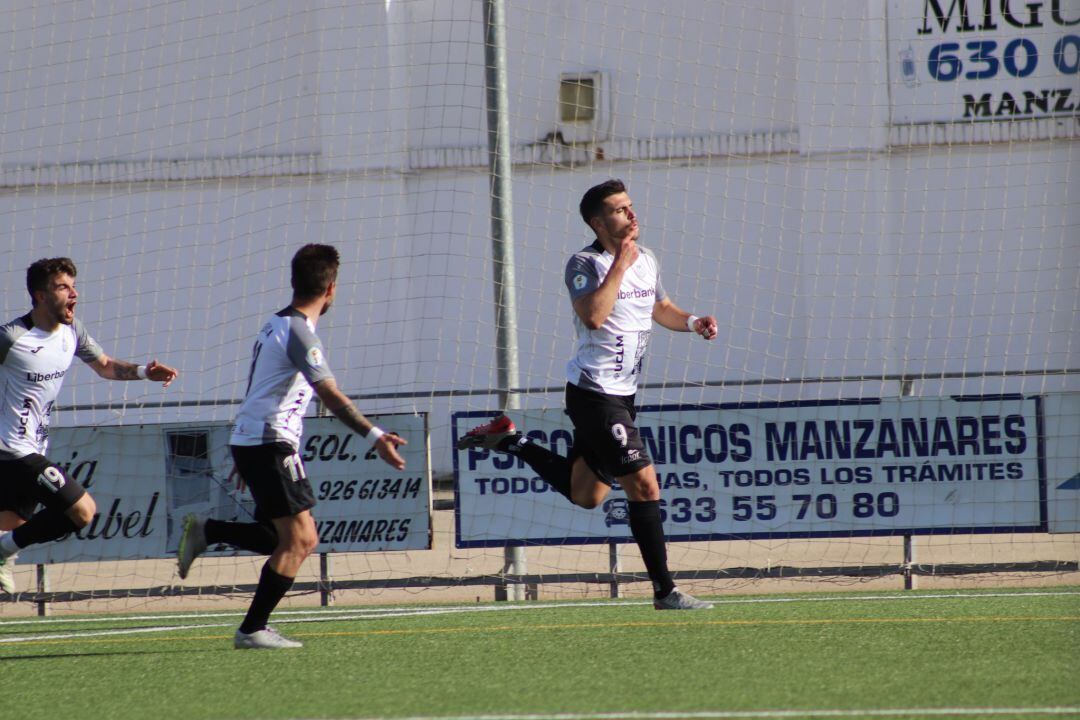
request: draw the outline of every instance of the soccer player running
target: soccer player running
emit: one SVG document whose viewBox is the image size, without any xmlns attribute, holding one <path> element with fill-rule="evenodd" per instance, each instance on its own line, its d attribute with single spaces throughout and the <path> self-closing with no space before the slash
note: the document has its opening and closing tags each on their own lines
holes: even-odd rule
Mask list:
<svg viewBox="0 0 1080 720">
<path fill-rule="evenodd" d="M 576 505 L 590 510 L 600 505 L 616 480 L 629 497 L 629 527 L 642 555 L 654 592 L 654 608 L 661 610 L 711 609 L 712 605 L 677 589 L 668 568 L 665 537 L 661 520 L 658 478 L 635 425 L 635 395 L 653 321 L 672 331 L 693 332 L 710 341 L 717 336 L 717 322 L 712 316 L 696 317 L 673 304 L 661 285 L 655 254 L 637 244 L 639 233 L 637 217 L 623 182 L 612 179 L 587 190 L 579 204 L 582 218 L 596 234 L 596 241 L 571 257 L 564 273 L 572 304 L 577 337 L 575 356 L 567 363 L 566 410 L 575 427 L 574 442 L 569 458 L 557 454 L 523 436 L 505 415 L 471 430 L 458 441 L 458 449 L 480 447 L 521 457 L 545 481 Z"/>
<path fill-rule="evenodd" d="M 265 322 L 254 343 L 246 393 L 236 417 L 229 444 L 239 478 L 250 490 L 256 505 L 255 522 L 247 523 L 202 519 L 192 514 L 185 517 L 177 556 L 180 577 L 185 579 L 195 558 L 211 544 L 223 543 L 268 556 L 247 614 L 235 635 L 234 646 L 239 649 L 273 649 L 302 647 L 302 643 L 289 640 L 267 625 L 269 616 L 290 589 L 301 566 L 318 544 L 317 528 L 310 510 L 317 504 L 299 453 L 303 417 L 313 393 L 351 430 L 371 440 L 380 459 L 400 470 L 406 465 L 396 448 L 407 441 L 372 424 L 337 386 L 314 328 L 319 318 L 329 310 L 335 297 L 340 259 L 335 247 L 309 243 L 296 252 L 291 263 L 292 302 Z"/>
<path fill-rule="evenodd" d="M 13 567 L 18 551 L 30 545 L 48 542 L 88 526 L 97 511 L 94 499 L 64 468 L 46 458 L 51 413 L 65 376 L 76 356 L 89 365 L 100 377 L 111 380 L 153 380 L 167 386 L 178 376 L 177 370 L 154 361 L 142 366 L 109 357 L 74 315 L 79 296 L 75 286 L 76 266 L 68 257 L 39 259 L 28 267 L 25 282 L 33 304 L 30 312 L 0 326 L 0 503 L 0 570 L 0 590 L 15 593 Z"/>
</svg>

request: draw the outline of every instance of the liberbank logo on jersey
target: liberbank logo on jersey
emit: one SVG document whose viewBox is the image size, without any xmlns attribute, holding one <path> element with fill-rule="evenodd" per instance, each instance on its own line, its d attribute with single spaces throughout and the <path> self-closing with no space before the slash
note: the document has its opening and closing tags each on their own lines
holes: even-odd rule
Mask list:
<svg viewBox="0 0 1080 720">
<path fill-rule="evenodd" d="M 26 372 L 26 378 L 28 382 L 42 383 L 54 380 L 61 379 L 66 375 L 67 369 L 63 369 L 48 373 Z"/>
<path fill-rule="evenodd" d="M 620 290 L 617 295 L 617 299 L 640 298 L 648 298 L 656 296 L 654 288 L 640 289 L 635 288 L 635 289 L 627 291 Z"/>
</svg>

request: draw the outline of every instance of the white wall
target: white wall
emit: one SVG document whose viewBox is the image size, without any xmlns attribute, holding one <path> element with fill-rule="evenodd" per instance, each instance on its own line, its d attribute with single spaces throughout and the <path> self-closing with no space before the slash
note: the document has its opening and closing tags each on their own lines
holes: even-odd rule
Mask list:
<svg viewBox="0 0 1080 720">
<path fill-rule="evenodd" d="M 236 398 L 242 390 L 251 337 L 265 315 L 288 303 L 287 259 L 304 241 L 334 242 L 345 258 L 339 303 L 320 326 L 340 381 L 349 392 L 475 390 L 495 385 L 487 169 L 466 162 L 423 172 L 409 167 L 411 149 L 485 146 L 481 5 L 471 0 L 329 3 L 251 2 L 233 12 L 199 0 L 147 8 L 137 2 L 91 16 L 85 3 L 19 1 L 0 11 L 13 50 L 0 70 L 0 214 L 8 231 L 0 244 L 0 314 L 5 320 L 27 310 L 23 271 L 38 256 L 70 255 L 79 263 L 80 315 L 109 353 L 132 360 L 155 355 L 182 368 L 184 378 L 165 394 L 145 384 L 101 383 L 84 369 L 69 376 L 61 404 Z M 647 366 L 647 381 L 770 381 L 793 378 L 1076 368 L 1080 203 L 1074 191 L 1080 151 L 1076 139 L 889 148 L 884 2 L 800 3 L 699 0 L 657 8 L 652 4 L 555 2 L 509 2 L 507 30 L 512 134 L 516 145 L 535 141 L 554 129 L 559 72 L 604 68 L 612 78 L 615 138 L 627 147 L 661 138 L 792 131 L 800 140 L 795 152 L 695 155 L 646 161 L 576 156 L 575 165 L 520 165 L 515 168 L 514 201 L 522 385 L 559 387 L 573 335 L 561 271 L 568 255 L 591 240 L 575 209 L 584 188 L 611 175 L 626 179 L 643 222 L 643 242 L 661 255 L 664 284 L 681 306 L 720 318 L 721 338 L 711 345 L 658 331 Z M 897 393 L 896 383 L 850 382 L 645 391 L 647 401 L 693 402 Z M 435 468 L 448 468 L 449 411 L 493 407 L 489 396 L 372 401 L 365 410 L 431 410 Z M 924 393 L 1080 390 L 1074 376 L 923 382 Z M 64 423 L 229 418 L 231 407 L 61 414 Z M 318 173 L 268 173 L 259 157 L 311 156 Z M 95 180 L 104 165 L 156 181 L 106 183 Z M 206 177 L 205 157 L 255 177 Z M 559 397 L 537 394 L 525 399 L 532 406 L 558 405 Z M 59 167 L 71 183 L 26 180 L 57 177 Z"/>
</svg>

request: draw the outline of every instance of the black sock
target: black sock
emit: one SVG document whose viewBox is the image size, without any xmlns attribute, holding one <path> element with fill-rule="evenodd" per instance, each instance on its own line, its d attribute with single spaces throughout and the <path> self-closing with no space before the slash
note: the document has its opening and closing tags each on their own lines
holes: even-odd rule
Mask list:
<svg viewBox="0 0 1080 720">
<path fill-rule="evenodd" d="M 571 466 L 568 459 L 544 447 L 528 438 L 520 436 L 510 436 L 501 443 L 498 449 L 503 452 L 520 457 L 545 481 L 552 487 L 572 502 L 571 489 Z"/>
<path fill-rule="evenodd" d="M 12 534 L 12 539 L 21 549 L 29 545 L 43 543 L 55 540 L 79 529 L 71 519 L 64 513 L 48 509 L 44 509 L 34 515 L 24 524 L 14 530 Z"/>
<path fill-rule="evenodd" d="M 675 586 L 667 565 L 666 541 L 661 520 L 659 501 L 629 501 L 629 523 L 632 534 L 639 548 L 649 576 L 653 584 L 655 598 L 662 598 L 669 594 Z"/>
<path fill-rule="evenodd" d="M 208 545 L 221 544 L 227 544 L 262 555 L 270 555 L 274 550 L 278 541 L 278 535 L 272 524 L 268 523 L 254 522 L 248 523 L 223 521 L 207 518 L 204 528 L 205 537 Z"/>
<path fill-rule="evenodd" d="M 264 629 L 271 613 L 292 586 L 295 578 L 282 576 L 270 568 L 269 561 L 262 568 L 260 579 L 251 604 L 244 620 L 239 628 L 241 632 L 248 634 Z"/>
</svg>

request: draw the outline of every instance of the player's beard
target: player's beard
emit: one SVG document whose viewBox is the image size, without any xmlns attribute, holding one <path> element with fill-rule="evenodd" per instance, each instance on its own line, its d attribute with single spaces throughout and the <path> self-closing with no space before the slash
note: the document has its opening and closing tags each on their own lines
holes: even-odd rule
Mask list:
<svg viewBox="0 0 1080 720">
<path fill-rule="evenodd" d="M 57 322 L 66 325 L 72 325 L 74 318 L 75 304 L 71 304 L 70 315 L 68 311 L 69 301 L 58 301 L 49 306 L 50 313 Z"/>
<path fill-rule="evenodd" d="M 634 221 L 629 223 L 619 230 L 617 235 L 613 236 L 620 242 L 627 239 L 637 242 L 640 235 L 640 225 Z"/>
</svg>

